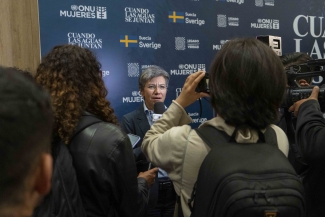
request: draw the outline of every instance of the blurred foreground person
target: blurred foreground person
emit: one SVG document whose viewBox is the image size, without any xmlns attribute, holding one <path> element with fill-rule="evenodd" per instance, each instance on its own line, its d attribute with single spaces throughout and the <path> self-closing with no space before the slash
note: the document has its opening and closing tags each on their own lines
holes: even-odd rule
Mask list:
<svg viewBox="0 0 325 217">
<path fill-rule="evenodd" d="M 77 177 L 78 183 L 70 183 L 74 185 L 78 184 L 81 197 L 87 216 L 118 216 L 122 217 L 133 216 L 140 216 L 145 212 L 147 205 L 148 188 L 154 182 L 156 169 L 142 173 L 137 177 L 135 161 L 130 141 L 127 135 L 117 126 L 118 122 L 109 101 L 105 98 L 108 93 L 101 77 L 100 64 L 90 50 L 73 45 L 55 46 L 43 59 L 37 70 L 36 81 L 47 89 L 52 97 L 55 112 L 54 145 L 62 142 L 69 147 Z"/>
<path fill-rule="evenodd" d="M 198 127 L 210 126 L 224 132 L 230 137 L 236 131 L 234 138 L 237 143 L 256 143 L 259 139 L 259 131 L 264 133 L 266 127 L 270 126 L 275 132 L 278 147 L 287 157 L 288 151 L 288 141 L 284 132 L 278 127 L 272 124 L 278 117 L 278 109 L 284 95 L 286 84 L 286 77 L 279 57 L 265 44 L 255 39 L 235 39 L 227 42 L 217 54 L 211 65 L 209 73 L 209 84 L 211 104 L 218 116 L 204 123 Z M 194 91 L 200 80 L 204 78 L 205 72 L 200 71 L 189 76 L 186 80 L 178 99 L 174 100 L 162 117 L 153 124 L 143 140 L 142 148 L 149 160 L 166 171 L 173 182 L 176 192 L 180 196 L 179 200 L 182 210 L 176 209 L 174 216 L 178 215 L 181 210 L 185 217 L 189 217 L 191 213 L 188 203 L 202 163 L 208 153 L 211 149 L 188 124 L 192 121 L 184 109 L 201 97 L 210 96 L 206 93 Z"/>
<path fill-rule="evenodd" d="M 52 168 L 52 161 L 50 145 L 52 136 L 53 116 L 49 95 L 32 80 L 24 75 L 16 69 L 10 68 L 0 67 L 0 217 L 19 217 L 32 216 L 34 209 L 42 199 L 50 190 L 51 186 Z"/>
</svg>

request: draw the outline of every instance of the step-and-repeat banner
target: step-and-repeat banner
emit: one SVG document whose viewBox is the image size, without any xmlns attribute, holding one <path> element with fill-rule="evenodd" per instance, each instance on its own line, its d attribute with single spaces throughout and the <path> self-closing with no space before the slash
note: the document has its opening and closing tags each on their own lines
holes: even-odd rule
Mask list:
<svg viewBox="0 0 325 217">
<path fill-rule="evenodd" d="M 210 62 L 226 41 L 235 37 L 253 37 L 261 35 L 281 36 L 282 40 L 282 53 L 288 53 L 298 51 L 307 53 L 315 59 L 323 59 L 325 52 L 325 23 L 323 16 L 325 9 L 324 1 L 320 0 L 165 0 L 158 1 L 146 0 L 137 1 L 121 0 L 38 0 L 39 4 L 40 35 L 41 41 L 41 56 L 47 54 L 53 46 L 61 44 L 76 44 L 94 51 L 102 65 L 103 78 L 109 92 L 108 97 L 119 119 L 125 114 L 137 108 L 143 101 L 138 88 L 138 77 L 144 69 L 152 65 L 157 65 L 165 69 L 171 76 L 165 103 L 167 107 L 180 93 L 184 82 L 187 76 L 199 70 L 209 70 Z M 186 109 L 193 120 L 192 126 L 196 127 L 201 123 L 213 117 L 213 111 L 207 99 L 202 99 L 202 116 L 200 116 L 200 105 L 198 101 Z M 316 78 L 314 82 L 322 82 L 322 78 Z"/>
</svg>

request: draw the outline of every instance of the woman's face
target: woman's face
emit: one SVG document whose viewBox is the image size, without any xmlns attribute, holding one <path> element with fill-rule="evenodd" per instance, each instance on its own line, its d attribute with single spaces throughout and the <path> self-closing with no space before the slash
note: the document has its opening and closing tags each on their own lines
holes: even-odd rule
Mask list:
<svg viewBox="0 0 325 217">
<path fill-rule="evenodd" d="M 144 89 L 140 91 L 141 94 L 144 99 L 146 105 L 149 110 L 153 110 L 154 106 L 154 103 L 159 102 L 164 102 L 165 98 L 166 98 L 167 88 L 166 81 L 164 77 L 163 76 L 159 76 L 154 78 L 146 82 Z"/>
</svg>

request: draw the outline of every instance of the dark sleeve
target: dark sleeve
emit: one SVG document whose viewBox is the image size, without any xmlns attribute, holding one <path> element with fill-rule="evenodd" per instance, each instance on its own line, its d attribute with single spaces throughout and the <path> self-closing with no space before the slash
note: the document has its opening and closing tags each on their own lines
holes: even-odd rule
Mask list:
<svg viewBox="0 0 325 217">
<path fill-rule="evenodd" d="M 137 216 L 143 216 L 146 210 L 148 201 L 148 191 L 149 189 L 146 182 L 145 178 L 137 178 L 137 173 L 135 161 L 130 141 L 125 133 L 120 141 L 114 154 L 114 159 L 116 167 L 115 172 L 115 190 L 113 190 L 119 209 L 120 216 L 136 216 L 133 214 L 137 213 L 136 217 Z M 131 205 L 134 209 L 127 209 Z"/>
<path fill-rule="evenodd" d="M 302 153 L 303 158 L 305 159 L 306 163 L 310 165 L 317 164 L 325 161 L 325 121 L 323 115 L 324 114 L 320 111 L 320 107 L 318 101 L 314 100 L 309 100 L 303 103 L 302 103 L 299 109 L 298 113 L 296 129 L 296 137 L 297 143 Z"/>
<path fill-rule="evenodd" d="M 127 117 L 128 116 L 124 116 L 123 115 L 122 120 L 120 124 L 121 129 L 127 134 L 129 133 L 134 134 L 135 134 L 134 126 L 133 128 L 132 125 L 132 120 Z"/>
</svg>

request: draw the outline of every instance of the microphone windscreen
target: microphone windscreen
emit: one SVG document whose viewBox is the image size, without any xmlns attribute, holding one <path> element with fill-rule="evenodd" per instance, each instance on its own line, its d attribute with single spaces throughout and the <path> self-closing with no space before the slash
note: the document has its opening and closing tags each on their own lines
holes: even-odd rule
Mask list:
<svg viewBox="0 0 325 217">
<path fill-rule="evenodd" d="M 156 102 L 154 105 L 154 113 L 157 114 L 163 114 L 165 111 L 165 106 L 163 102 Z"/>
</svg>

